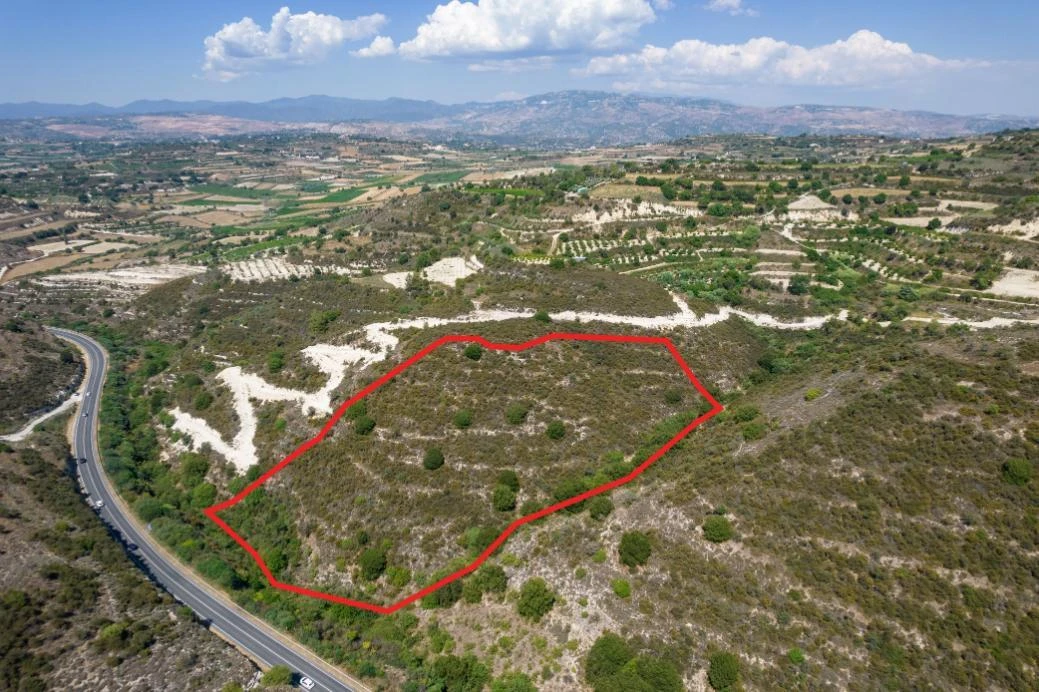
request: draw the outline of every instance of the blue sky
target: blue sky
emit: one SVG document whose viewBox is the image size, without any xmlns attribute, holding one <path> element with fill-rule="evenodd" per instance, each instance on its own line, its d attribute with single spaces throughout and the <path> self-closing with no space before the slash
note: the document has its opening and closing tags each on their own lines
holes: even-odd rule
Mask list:
<svg viewBox="0 0 1039 692">
<path fill-rule="evenodd" d="M 256 100 L 313 94 L 373 98 L 396 96 L 454 102 L 504 99 L 564 89 L 596 89 L 714 97 L 752 105 L 803 103 L 869 105 L 963 113 L 1039 114 L 1039 4 L 1033 0 L 924 2 L 877 0 L 870 3 L 782 2 L 770 0 L 509 0 L 375 2 L 336 0 L 285 3 L 181 0 L 175 3 L 141 1 L 5 0 L 0 20 L 0 101 L 100 102 L 115 105 L 141 98 Z"/>
</svg>

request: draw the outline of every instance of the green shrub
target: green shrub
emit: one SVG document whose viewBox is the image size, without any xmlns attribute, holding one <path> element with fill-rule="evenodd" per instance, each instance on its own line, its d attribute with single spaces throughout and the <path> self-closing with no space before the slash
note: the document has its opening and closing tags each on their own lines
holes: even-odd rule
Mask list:
<svg viewBox="0 0 1039 692">
<path fill-rule="evenodd" d="M 806 659 L 805 655 L 802 649 L 795 647 L 789 650 L 787 654 L 788 660 L 795 665 L 803 664 Z"/>
<path fill-rule="evenodd" d="M 813 401 L 823 395 L 823 391 L 818 388 L 810 388 L 805 392 L 804 396 L 804 400 L 807 402 Z"/>
<path fill-rule="evenodd" d="M 213 403 L 214 399 L 213 395 L 207 391 L 203 390 L 194 399 L 193 403 L 196 410 L 201 411 L 209 408 L 209 406 Z"/>
<path fill-rule="evenodd" d="M 583 479 L 574 477 L 570 477 L 562 480 L 556 487 L 553 492 L 553 497 L 556 502 L 561 502 L 587 491 Z M 567 507 L 565 511 L 575 514 L 583 510 L 584 502 L 578 502 Z"/>
<path fill-rule="evenodd" d="M 596 520 L 601 520 L 607 517 L 613 511 L 614 506 L 611 500 L 607 497 L 603 495 L 598 495 L 587 501 L 589 515 Z"/>
<path fill-rule="evenodd" d="M 514 402 L 508 406 L 505 413 L 505 417 L 508 423 L 515 425 L 522 424 L 525 420 L 529 411 L 529 407 L 526 403 L 520 402 Z"/>
<path fill-rule="evenodd" d="M 464 350 L 464 356 L 474 361 L 479 361 L 483 354 L 483 348 L 477 344 L 469 344 Z"/>
<path fill-rule="evenodd" d="M 562 421 L 554 420 L 547 425 L 546 430 L 546 435 L 553 440 L 560 440 L 566 435 L 566 428 Z"/>
<path fill-rule="evenodd" d="M 669 661 L 649 655 L 635 656 L 634 648 L 618 636 L 610 632 L 605 632 L 594 643 L 585 658 L 585 678 L 596 692 L 681 692 L 684 688 L 680 674 Z"/>
<path fill-rule="evenodd" d="M 518 492 L 520 488 L 519 478 L 515 471 L 509 470 L 505 470 L 500 472 L 497 478 L 497 484 L 505 486 L 513 490 Z"/>
<path fill-rule="evenodd" d="M 1020 458 L 1015 458 L 1005 462 L 1002 467 L 1002 473 L 1005 481 L 1014 485 L 1026 485 L 1032 478 L 1034 470 L 1032 462 L 1026 459 Z"/>
<path fill-rule="evenodd" d="M 465 429 L 471 426 L 472 422 L 472 412 L 467 409 L 462 409 L 457 412 L 453 419 L 454 426 L 460 429 Z"/>
<path fill-rule="evenodd" d="M 290 668 L 284 665 L 275 665 L 265 672 L 261 680 L 261 684 L 267 686 L 290 685 L 292 682 L 293 674 Z"/>
<path fill-rule="evenodd" d="M 325 333 L 332 322 L 339 318 L 341 313 L 337 310 L 326 310 L 324 311 L 315 311 L 311 313 L 308 320 L 308 324 L 310 331 L 316 334 L 321 334 Z"/>
<path fill-rule="evenodd" d="M 537 688 L 526 674 L 519 672 L 508 672 L 491 682 L 491 692 L 537 692 Z"/>
<path fill-rule="evenodd" d="M 612 590 L 616 596 L 625 599 L 629 598 L 631 594 L 631 587 L 629 581 L 622 579 L 616 579 L 611 582 Z"/>
<path fill-rule="evenodd" d="M 746 441 L 751 441 L 760 440 L 767 434 L 768 428 L 764 423 L 758 422 L 752 422 L 742 427 L 742 435 Z"/>
<path fill-rule="evenodd" d="M 362 552 L 359 560 L 362 576 L 369 581 L 373 581 L 378 578 L 382 574 L 386 567 L 386 556 L 383 550 L 376 548 L 368 548 Z"/>
<path fill-rule="evenodd" d="M 733 530 L 730 522 L 726 517 L 717 515 L 712 515 L 706 518 L 702 526 L 705 537 L 711 542 L 720 543 L 729 540 L 733 537 Z"/>
<path fill-rule="evenodd" d="M 685 688 L 681 676 L 672 663 L 666 660 L 646 655 L 636 657 L 634 664 L 634 673 L 645 686 L 644 689 L 653 690 L 653 692 L 682 692 Z"/>
<path fill-rule="evenodd" d="M 438 690 L 447 690 L 461 692 L 478 692 L 484 689 L 490 677 L 490 673 L 486 666 L 470 653 L 462 657 L 451 655 L 442 656 L 434 660 L 429 670 L 429 678 L 430 684 L 427 689 Z"/>
<path fill-rule="evenodd" d="M 760 412 L 758 408 L 752 405 L 743 405 L 733 409 L 732 415 L 737 422 L 746 423 L 752 421 L 760 415 Z"/>
<path fill-rule="evenodd" d="M 533 578 L 526 581 L 521 588 L 517 604 L 517 610 L 520 615 L 536 622 L 551 610 L 554 605 L 556 598 L 543 579 Z"/>
<path fill-rule="evenodd" d="M 431 447 L 426 450 L 423 460 L 423 466 L 428 470 L 436 470 L 443 466 L 445 460 L 442 452 L 439 448 Z"/>
<path fill-rule="evenodd" d="M 516 506 L 516 492 L 510 487 L 503 485 L 497 485 L 492 494 L 492 503 L 496 511 L 506 512 L 513 511 Z"/>
<path fill-rule="evenodd" d="M 362 415 L 354 420 L 354 429 L 357 434 L 366 435 L 370 433 L 376 426 L 376 422 L 370 417 L 366 415 Z"/>
<path fill-rule="evenodd" d="M 497 565 L 482 566 L 474 578 L 478 583 L 482 591 L 492 593 L 496 593 L 500 594 L 505 592 L 507 587 L 508 578 L 503 568 Z"/>
<path fill-rule="evenodd" d="M 535 320 L 544 323 L 548 323 L 552 322 L 552 319 L 548 312 L 544 310 L 538 310 L 534 313 L 533 318 Z"/>
<path fill-rule="evenodd" d="M 651 554 L 652 549 L 648 536 L 641 532 L 637 531 L 623 533 L 618 549 L 619 557 L 622 563 L 630 568 L 634 568 L 645 564 L 648 560 Z"/>
<path fill-rule="evenodd" d="M 712 688 L 716 690 L 727 690 L 733 687 L 739 681 L 739 659 L 734 655 L 727 652 L 719 652 L 710 657 L 708 672 L 708 680 Z"/>
<path fill-rule="evenodd" d="M 620 671 L 635 655 L 633 650 L 623 638 L 610 632 L 604 632 L 594 643 L 585 658 L 585 676 L 587 681 L 596 686 Z"/>
<path fill-rule="evenodd" d="M 134 508 L 139 517 L 145 522 L 149 522 L 165 514 L 165 508 L 160 500 L 150 496 L 142 496 L 134 503 Z"/>
</svg>

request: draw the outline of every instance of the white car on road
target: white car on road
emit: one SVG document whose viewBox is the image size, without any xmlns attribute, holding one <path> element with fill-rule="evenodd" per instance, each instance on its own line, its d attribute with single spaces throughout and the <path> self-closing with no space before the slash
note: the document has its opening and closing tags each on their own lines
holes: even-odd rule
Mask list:
<svg viewBox="0 0 1039 692">
<path fill-rule="evenodd" d="M 299 682 L 299 686 L 304 689 L 309 690 L 314 689 L 315 685 L 314 681 L 310 678 L 306 676 L 301 676 Z"/>
</svg>

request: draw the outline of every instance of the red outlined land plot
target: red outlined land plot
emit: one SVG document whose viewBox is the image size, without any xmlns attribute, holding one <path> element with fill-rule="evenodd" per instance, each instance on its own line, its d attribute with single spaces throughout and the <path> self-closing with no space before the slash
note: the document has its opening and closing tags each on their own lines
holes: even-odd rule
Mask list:
<svg viewBox="0 0 1039 692">
<path fill-rule="evenodd" d="M 670 339 L 663 337 L 580 333 L 553 333 L 520 343 L 498 343 L 473 335 L 449 335 L 436 340 L 393 368 L 339 406 L 317 435 L 305 442 L 233 497 L 204 510 L 205 514 L 241 546 L 253 559 L 272 587 L 286 591 L 381 614 L 390 614 L 413 603 L 476 570 L 521 526 L 628 483 L 636 478 L 700 425 L 723 410 L 722 406 L 702 385 Z M 220 517 L 220 513 L 233 507 L 290 464 L 322 441 L 350 408 L 438 349 L 448 344 L 475 343 L 489 350 L 520 352 L 551 341 L 574 341 L 639 344 L 662 346 L 666 348 L 685 376 L 711 408 L 691 421 L 626 475 L 512 521 L 471 563 L 388 606 L 352 599 L 280 581 L 274 575 L 257 550 Z"/>
</svg>

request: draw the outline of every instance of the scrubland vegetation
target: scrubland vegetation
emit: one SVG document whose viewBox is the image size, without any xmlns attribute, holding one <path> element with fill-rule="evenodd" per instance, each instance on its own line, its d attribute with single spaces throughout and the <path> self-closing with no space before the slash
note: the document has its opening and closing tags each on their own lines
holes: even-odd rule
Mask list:
<svg viewBox="0 0 1039 692">
<path fill-rule="evenodd" d="M 70 468 L 73 464 L 63 435 L 64 419 L 51 422 L 33 436 L 33 445 L 0 448 L 0 548 L 5 564 L 0 600 L 0 689 L 18 690 L 117 687 L 131 678 L 154 689 L 209 689 L 229 681 L 247 682 L 253 667 L 240 655 L 205 633 L 189 609 L 178 608 L 172 599 L 150 583 L 84 502 Z"/>
<path fill-rule="evenodd" d="M 156 538 L 245 607 L 381 689 L 605 690 L 865 688 L 1030 689 L 1039 663 L 1039 514 L 1039 359 L 1035 325 L 1039 304 L 1024 281 L 1007 287 L 1009 271 L 1032 272 L 1039 257 L 1026 223 L 1034 223 L 1039 170 L 1033 131 L 964 140 L 899 143 L 869 138 L 699 138 L 660 147 L 652 158 L 628 149 L 569 155 L 513 154 L 524 166 L 553 165 L 555 172 L 486 182 L 463 176 L 490 153 L 459 153 L 459 165 L 395 172 L 382 156 L 413 152 L 407 144 L 309 138 L 303 145 L 328 156 L 339 146 L 359 146 L 375 163 L 337 171 L 336 182 L 293 179 L 259 139 L 234 168 L 193 144 L 169 167 L 153 151 L 139 151 L 147 176 L 183 190 L 173 199 L 146 185 L 116 195 L 138 209 L 202 208 L 216 195 L 264 205 L 256 216 L 201 229 L 139 221 L 86 180 L 57 195 L 39 178 L 6 179 L 7 191 L 59 210 L 84 191 L 107 222 L 157 233 L 150 258 L 204 266 L 206 271 L 128 296 L 92 286 L 50 292 L 27 278 L 3 286 L 4 319 L 15 325 L 51 321 L 93 333 L 107 346 L 113 361 L 102 404 L 101 448 L 110 477 Z M 315 393 L 327 378 L 301 351 L 318 343 L 371 348 L 364 326 L 399 318 L 456 317 L 478 310 L 524 310 L 516 319 L 401 330 L 386 360 L 349 372 L 332 394 L 337 404 L 440 335 L 463 332 L 514 343 L 557 330 L 666 334 L 727 410 L 691 435 L 634 482 L 523 527 L 478 570 L 388 617 L 273 590 L 245 552 L 202 515 L 202 509 L 237 492 L 319 430 L 326 416 L 290 402 L 255 402 L 257 464 L 245 473 L 173 427 L 172 409 L 188 411 L 230 441 L 243 419 L 219 373 L 235 365 L 279 387 Z M 517 355 L 461 345 L 442 348 L 349 410 L 329 437 L 225 515 L 281 579 L 376 603 L 392 603 L 466 564 L 516 518 L 623 475 L 701 411 L 702 401 L 662 349 L 555 342 Z M 248 257 L 351 270 L 248 283 L 230 280 L 224 265 Z M 19 367 L 31 383 L 65 383 L 77 366 L 52 346 L 28 347 L 22 331 L 7 329 L 20 359 L 31 353 L 47 361 Z M 563 310 L 665 320 L 682 306 L 701 317 L 736 310 L 729 318 L 680 329 L 568 321 Z M 149 635 L 125 616 L 111 617 L 89 634 L 108 655 L 130 656 Z M 451 287 L 421 274 L 444 258 L 472 256 L 485 267 Z M 273 160 L 264 190 L 224 182 Z M 35 384 L 10 407 L 11 427 L 38 404 Z M 11 597 L 19 623 L 51 607 Z M 393 288 L 380 274 L 407 271 L 405 288 Z"/>
</svg>

